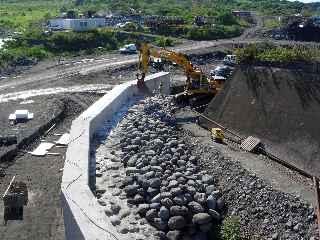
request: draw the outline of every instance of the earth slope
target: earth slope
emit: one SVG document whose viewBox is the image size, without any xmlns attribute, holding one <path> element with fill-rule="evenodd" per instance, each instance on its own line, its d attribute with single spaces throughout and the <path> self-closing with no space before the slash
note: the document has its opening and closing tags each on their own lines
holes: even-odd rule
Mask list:
<svg viewBox="0 0 320 240">
<path fill-rule="evenodd" d="M 225 87 L 208 106 L 206 110 L 206 114 L 213 119 L 234 130 L 244 136 L 252 135 L 261 138 L 265 144 L 267 150 L 272 152 L 287 161 L 309 172 L 319 176 L 320 162 L 320 74 L 308 73 L 296 69 L 292 69 L 261 67 L 246 67 L 242 66 L 236 71 L 233 78 L 226 83 Z"/>
</svg>

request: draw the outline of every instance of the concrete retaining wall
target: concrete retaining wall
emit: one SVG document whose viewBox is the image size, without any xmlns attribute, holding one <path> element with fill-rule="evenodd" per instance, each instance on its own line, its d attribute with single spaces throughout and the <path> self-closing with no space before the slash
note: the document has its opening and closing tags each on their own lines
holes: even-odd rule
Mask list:
<svg viewBox="0 0 320 240">
<path fill-rule="evenodd" d="M 136 86 L 136 81 L 125 83 L 117 86 L 90 107 L 73 122 L 71 128 L 71 141 L 67 150 L 65 163 L 61 187 L 61 199 L 64 217 L 66 239 L 75 239 L 79 240 L 84 239 L 92 240 L 101 239 L 107 240 L 112 239 L 125 239 L 119 235 L 111 224 L 89 187 L 90 171 L 90 166 L 94 167 L 95 163 L 90 163 L 90 141 L 94 139 L 95 134 L 107 120 L 112 120 L 116 112 L 123 106 L 136 96 L 141 95 L 151 94 L 154 90 L 158 90 L 161 81 L 163 85 L 161 88 L 163 94 L 169 94 L 170 90 L 170 74 L 161 72 L 147 77 L 145 82 L 146 88 L 142 90 L 138 90 Z"/>
</svg>

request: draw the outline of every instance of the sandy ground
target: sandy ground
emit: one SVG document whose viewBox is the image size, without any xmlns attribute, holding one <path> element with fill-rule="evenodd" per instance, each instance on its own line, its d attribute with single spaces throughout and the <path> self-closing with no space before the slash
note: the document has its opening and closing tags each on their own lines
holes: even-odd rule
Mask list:
<svg viewBox="0 0 320 240">
<path fill-rule="evenodd" d="M 27 183 L 29 194 L 29 202 L 24 211 L 24 221 L 9 221 L 7 226 L 0 224 L 0 239 L 36 239 L 41 240 L 45 239 L 60 240 L 64 239 L 64 234 L 63 217 L 60 205 L 60 188 L 62 173 L 64 162 L 65 148 L 54 148 L 50 151 L 61 154 L 58 156 L 35 157 L 30 154 L 22 152 L 13 160 L 9 162 L 1 162 L 0 166 L 5 169 L 6 176 L 0 179 L 0 192 L 3 194 L 13 175 L 18 179 Z M 67 109 L 65 119 L 56 126 L 47 136 L 43 136 L 32 143 L 24 150 L 31 151 L 35 149 L 41 141 L 52 142 L 58 140 L 59 136 L 54 135 L 64 133 L 69 131 L 72 120 L 102 95 L 98 94 L 87 94 L 79 94 L 62 95 L 39 97 L 33 99 L 37 104 L 32 105 L 32 110 L 37 113 L 34 120 L 29 122 L 35 126 L 40 125 L 47 120 L 43 117 L 54 110 L 55 106 L 53 103 L 58 100 L 65 103 Z M 5 104 L 13 109 L 15 106 L 16 102 L 10 102 Z M 3 217 L 3 206 L 1 203 L 0 208 L 0 216 Z M 45 107 L 41 106 L 40 101 L 48 105 Z M 1 129 L 4 129 L 4 122 L 2 121 Z M 4 114 L 1 107 L 1 116 Z M 23 133 L 27 136 L 27 131 Z"/>
</svg>

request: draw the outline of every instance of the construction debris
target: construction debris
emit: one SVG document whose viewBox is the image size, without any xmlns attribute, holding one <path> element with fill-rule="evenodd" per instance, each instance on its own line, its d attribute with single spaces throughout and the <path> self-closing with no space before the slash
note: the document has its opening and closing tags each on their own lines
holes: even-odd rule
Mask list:
<svg viewBox="0 0 320 240">
<path fill-rule="evenodd" d="M 28 194 L 27 185 L 23 182 L 19 182 L 15 181 L 15 175 L 10 182 L 10 183 L 3 196 L 3 200 L 5 208 L 4 211 L 4 219 L 5 225 L 8 220 L 23 220 L 23 206 L 28 204 Z"/>
<path fill-rule="evenodd" d="M 42 143 L 32 152 L 27 152 L 35 156 L 44 156 L 48 154 L 48 151 L 55 145 L 52 143 Z"/>
<path fill-rule="evenodd" d="M 16 110 L 15 113 L 10 114 L 8 120 L 12 123 L 25 122 L 34 118 L 34 114 L 29 112 L 28 110 Z"/>
<path fill-rule="evenodd" d="M 249 152 L 253 152 L 257 151 L 261 146 L 262 148 L 262 145 L 261 140 L 252 136 L 250 136 L 247 138 L 243 141 L 242 141 L 241 145 L 241 149 L 242 149 Z"/>
<path fill-rule="evenodd" d="M 58 145 L 63 146 L 67 146 L 69 144 L 70 140 L 70 134 L 68 133 L 63 134 L 61 137 L 60 137 L 58 141 L 54 142 Z"/>
</svg>

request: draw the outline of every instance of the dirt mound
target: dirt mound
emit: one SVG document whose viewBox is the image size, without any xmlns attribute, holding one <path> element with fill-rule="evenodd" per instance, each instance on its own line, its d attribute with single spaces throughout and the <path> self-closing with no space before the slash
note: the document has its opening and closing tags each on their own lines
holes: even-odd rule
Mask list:
<svg viewBox="0 0 320 240">
<path fill-rule="evenodd" d="M 252 135 L 260 137 L 266 145 L 266 149 L 271 151 L 285 160 L 294 164 L 299 167 L 319 176 L 320 164 L 320 74 L 306 73 L 298 70 L 262 67 L 241 67 L 235 73 L 233 78 L 227 82 L 223 91 L 217 95 L 215 99 L 211 102 L 206 110 L 206 114 L 215 120 L 245 136 Z"/>
</svg>

